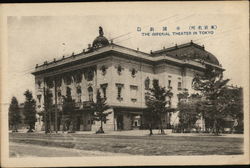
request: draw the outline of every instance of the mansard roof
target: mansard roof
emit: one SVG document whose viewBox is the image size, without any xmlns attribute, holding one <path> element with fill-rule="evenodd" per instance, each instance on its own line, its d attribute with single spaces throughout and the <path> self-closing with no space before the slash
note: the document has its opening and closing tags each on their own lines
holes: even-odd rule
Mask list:
<svg viewBox="0 0 250 168">
<path fill-rule="evenodd" d="M 189 59 L 197 61 L 205 61 L 211 63 L 211 64 L 220 65 L 219 61 L 218 60 L 214 55 L 207 51 L 206 51 L 204 46 L 199 46 L 201 45 L 196 44 L 191 41 L 190 43 L 186 43 L 181 45 L 176 45 L 173 47 L 168 48 L 152 52 L 152 56 L 166 55 L 174 58 L 181 59 Z"/>
</svg>

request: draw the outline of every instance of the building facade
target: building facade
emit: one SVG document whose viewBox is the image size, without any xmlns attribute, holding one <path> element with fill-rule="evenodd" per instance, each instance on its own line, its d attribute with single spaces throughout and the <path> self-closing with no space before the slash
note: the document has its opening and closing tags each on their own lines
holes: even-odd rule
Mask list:
<svg viewBox="0 0 250 168">
<path fill-rule="evenodd" d="M 127 130 L 147 127 L 143 116 L 143 112 L 146 108 L 145 101 L 145 94 L 148 89 L 152 87 L 152 80 L 157 79 L 160 85 L 172 90 L 173 96 L 169 101 L 168 106 L 173 109 L 177 108 L 178 98 L 178 93 L 185 91 L 191 93 L 195 91 L 192 88 L 192 79 L 197 74 L 202 74 L 208 65 L 218 70 L 223 71 L 223 69 L 216 57 L 210 53 L 203 47 L 192 42 L 148 53 L 143 52 L 118 45 L 104 37 L 102 28 L 100 26 L 99 35 L 87 49 L 78 54 L 73 54 L 71 56 L 49 62 L 45 61 L 43 65 L 37 65 L 33 73 L 35 77 L 35 84 L 37 104 L 37 111 L 44 111 L 44 99 L 45 89 L 49 89 L 54 104 L 62 105 L 62 101 L 67 92 L 70 93 L 78 108 L 77 125 L 77 130 L 98 130 L 100 123 L 92 121 L 87 109 L 84 108 L 88 102 L 95 101 L 97 89 L 101 90 L 101 95 L 106 98 L 106 102 L 110 107 L 109 111 L 113 112 L 108 116 L 108 120 L 104 124 L 104 130 Z M 178 122 L 177 113 L 170 113 L 161 117 L 165 129 Z"/>
</svg>

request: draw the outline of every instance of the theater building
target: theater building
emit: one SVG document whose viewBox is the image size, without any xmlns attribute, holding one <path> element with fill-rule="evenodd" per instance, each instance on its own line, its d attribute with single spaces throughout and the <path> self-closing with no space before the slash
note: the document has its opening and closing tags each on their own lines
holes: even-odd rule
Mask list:
<svg viewBox="0 0 250 168">
<path fill-rule="evenodd" d="M 35 96 L 37 100 L 37 111 L 43 111 L 44 105 L 44 90 L 49 89 L 54 103 L 61 107 L 62 103 L 62 98 L 69 91 L 77 106 L 77 130 L 81 131 L 88 130 L 98 130 L 100 123 L 91 121 L 91 116 L 86 107 L 90 101 L 95 101 L 97 89 L 101 90 L 101 95 L 106 98 L 106 102 L 110 107 L 109 111 L 113 112 L 108 117 L 108 121 L 104 123 L 104 130 L 126 130 L 143 128 L 146 124 L 143 116 L 143 112 L 146 108 L 145 101 L 145 94 L 149 88 L 152 88 L 152 79 L 158 79 L 161 86 L 171 89 L 173 96 L 169 101 L 168 106 L 172 109 L 177 108 L 178 98 L 177 94 L 187 90 L 190 93 L 194 92 L 191 85 L 194 75 L 202 73 L 207 66 L 211 66 L 219 70 L 224 71 L 216 57 L 212 54 L 205 50 L 204 46 L 201 46 L 192 42 L 171 47 L 148 53 L 118 45 L 105 38 L 102 28 L 100 26 L 99 36 L 94 39 L 93 43 L 89 47 L 78 54 L 73 54 L 68 57 L 62 57 L 61 59 L 50 62 L 45 61 L 42 65 L 36 65 L 35 71 L 31 73 L 35 76 Z M 162 117 L 164 128 L 167 128 L 177 122 L 176 113 L 170 113 Z"/>
</svg>

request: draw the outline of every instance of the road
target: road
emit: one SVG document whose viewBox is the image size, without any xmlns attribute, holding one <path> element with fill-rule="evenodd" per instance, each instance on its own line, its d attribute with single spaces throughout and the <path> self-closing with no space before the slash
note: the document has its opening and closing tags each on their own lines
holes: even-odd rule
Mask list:
<svg viewBox="0 0 250 168">
<path fill-rule="evenodd" d="M 122 153 L 116 154 L 118 153 L 105 152 L 97 151 L 81 150 L 68 148 L 56 147 L 50 147 L 37 145 L 33 145 L 20 143 L 16 143 L 10 142 L 10 157 L 76 157 L 85 156 L 83 157 L 92 156 L 113 156 L 117 155 L 122 156 L 129 156 L 129 154 Z"/>
<path fill-rule="evenodd" d="M 238 155 L 243 154 L 243 137 L 233 137 L 211 136 L 173 136 L 169 135 L 159 136 L 158 135 L 152 136 L 136 136 L 114 135 L 102 135 L 94 134 L 90 135 L 76 134 L 40 134 L 34 133 L 30 134 L 24 133 L 10 133 L 10 142 L 16 144 L 15 146 L 11 146 L 11 151 L 16 152 L 16 155 L 29 155 L 47 156 L 46 154 L 53 156 L 89 156 L 123 155 L 131 154 L 132 155 L 160 155 L 164 156 L 169 155 L 181 155 L 185 156 L 192 155 Z M 22 145 L 18 146 L 17 144 L 27 144 L 28 146 L 35 145 L 33 149 L 38 149 L 39 152 L 33 154 L 30 148 L 22 149 Z M 54 153 L 49 152 L 53 147 Z"/>
</svg>

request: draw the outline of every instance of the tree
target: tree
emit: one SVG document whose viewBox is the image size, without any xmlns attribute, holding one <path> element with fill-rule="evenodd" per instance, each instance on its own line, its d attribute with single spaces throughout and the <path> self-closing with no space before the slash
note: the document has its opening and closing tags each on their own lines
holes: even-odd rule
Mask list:
<svg viewBox="0 0 250 168">
<path fill-rule="evenodd" d="M 201 100 L 201 98 L 199 95 L 193 94 L 189 96 L 187 92 L 182 93 L 178 94 L 178 97 L 180 101 L 178 103 L 178 108 L 177 108 L 179 112 L 178 114 L 180 125 L 181 132 L 184 132 L 184 128 L 189 129 L 193 128 L 197 120 L 199 119 L 201 112 L 199 108 L 199 104 Z"/>
<path fill-rule="evenodd" d="M 205 121 L 206 121 L 206 127 L 209 127 L 217 136 L 219 133 L 219 131 L 224 118 L 231 114 L 228 111 L 228 107 L 230 100 L 226 93 L 227 85 L 229 81 L 229 79 L 223 79 L 223 75 L 222 72 L 217 71 L 213 69 L 210 67 L 208 67 L 205 72 L 204 75 L 196 75 L 194 79 L 193 80 L 193 88 L 201 93 L 204 98 L 204 99 L 200 104 L 202 109 L 203 109 Z"/>
<path fill-rule="evenodd" d="M 18 132 L 18 125 L 21 121 L 20 109 L 19 108 L 18 102 L 16 98 L 17 97 L 12 97 L 11 103 L 9 107 L 9 123 L 12 128 L 12 132 Z"/>
<path fill-rule="evenodd" d="M 25 125 L 26 123 L 29 127 L 28 133 L 29 132 L 33 132 L 33 129 L 35 129 L 36 115 L 36 102 L 33 98 L 32 93 L 28 90 L 26 90 L 24 94 L 25 95 L 24 112 L 25 120 L 24 118 Z"/>
<path fill-rule="evenodd" d="M 63 114 L 62 119 L 65 120 L 61 123 L 63 123 L 63 131 L 64 131 L 68 130 L 70 133 L 74 133 L 76 129 L 76 118 L 75 103 L 73 99 L 72 98 L 71 93 L 69 89 L 67 89 L 66 96 L 67 97 L 63 97 L 64 101 L 63 99 L 63 105 L 62 110 Z"/>
<path fill-rule="evenodd" d="M 98 121 L 102 122 L 101 123 L 101 125 L 99 129 L 96 133 L 104 133 L 103 126 L 103 122 L 106 122 L 108 120 L 107 117 L 108 115 L 112 113 L 113 112 L 108 112 L 106 111 L 110 108 L 109 107 L 106 103 L 106 99 L 101 97 L 101 95 L 99 90 L 98 88 L 96 98 L 96 102 L 93 102 L 92 106 L 93 116 L 93 120 Z"/>
<path fill-rule="evenodd" d="M 147 92 L 145 97 L 146 101 L 146 104 L 148 108 L 145 112 L 145 116 L 149 121 L 149 125 L 150 135 L 152 135 L 152 125 L 155 120 L 159 125 L 159 129 L 160 127 L 161 134 L 165 134 L 162 123 L 162 116 L 169 112 L 169 108 L 167 106 L 168 100 L 167 102 L 166 98 L 171 98 L 173 94 L 172 93 L 170 89 L 168 90 L 165 89 L 165 87 L 160 87 L 159 84 L 158 80 L 154 79 L 153 82 L 153 88 L 149 89 L 149 92 Z"/>
<path fill-rule="evenodd" d="M 44 110 L 43 116 L 45 124 L 45 132 L 46 134 L 52 132 L 51 125 L 51 114 L 53 106 L 52 95 L 49 90 L 50 89 L 46 89 L 45 94 Z"/>
</svg>

